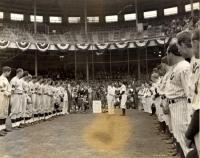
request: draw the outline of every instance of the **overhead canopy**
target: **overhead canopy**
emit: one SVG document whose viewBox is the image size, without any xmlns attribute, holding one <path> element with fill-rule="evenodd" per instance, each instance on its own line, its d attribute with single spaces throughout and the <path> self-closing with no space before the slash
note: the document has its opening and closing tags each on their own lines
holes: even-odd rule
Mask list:
<svg viewBox="0 0 200 158">
<path fill-rule="evenodd" d="M 38 14 L 51 15 L 57 15 L 65 17 L 68 16 L 83 16 L 84 12 L 83 13 L 84 7 L 84 0 L 36 0 L 37 2 Z M 133 7 L 129 7 L 124 11 L 129 12 L 135 12 L 134 8 L 136 0 L 114 0 L 115 1 L 109 0 L 87 0 L 87 5 L 88 15 L 98 16 L 102 16 L 116 14 L 120 12 L 123 8 L 124 7 L 129 5 Z M 23 13 L 32 14 L 33 12 L 34 0 L 1 0 L 0 3 L 0 10 L 4 11 L 13 12 L 19 12 Z M 176 6 L 184 3 L 186 4 L 190 3 L 190 0 L 141 0 L 137 0 L 139 2 L 137 2 L 139 10 L 146 10 L 163 8 L 172 6 Z M 193 0 L 195 2 L 199 0 Z"/>
</svg>

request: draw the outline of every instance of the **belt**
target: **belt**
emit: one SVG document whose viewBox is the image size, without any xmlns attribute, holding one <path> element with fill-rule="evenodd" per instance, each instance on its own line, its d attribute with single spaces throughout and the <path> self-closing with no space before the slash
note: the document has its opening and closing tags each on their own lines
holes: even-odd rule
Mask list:
<svg viewBox="0 0 200 158">
<path fill-rule="evenodd" d="M 174 99 L 169 99 L 168 102 L 170 104 L 174 104 L 178 102 L 182 99 L 186 99 L 187 101 L 187 98 L 178 98 Z"/>
<path fill-rule="evenodd" d="M 172 100 L 168 100 L 168 103 L 170 104 L 174 104 L 178 101 L 173 99 Z"/>
<path fill-rule="evenodd" d="M 22 93 L 13 93 L 16 95 L 22 95 Z"/>
</svg>

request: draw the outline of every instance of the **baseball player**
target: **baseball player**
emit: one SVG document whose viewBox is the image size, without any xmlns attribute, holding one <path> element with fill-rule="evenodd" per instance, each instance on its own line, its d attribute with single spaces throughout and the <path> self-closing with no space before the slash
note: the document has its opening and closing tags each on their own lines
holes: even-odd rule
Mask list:
<svg viewBox="0 0 200 158">
<path fill-rule="evenodd" d="M 28 127 L 29 123 L 32 123 L 33 121 L 33 111 L 32 96 L 32 89 L 31 91 L 32 87 L 30 83 L 32 81 L 32 77 L 29 73 L 26 81 L 27 83 L 27 98 L 26 102 L 27 100 L 26 113 L 26 122 L 25 122 Z"/>
<path fill-rule="evenodd" d="M 107 96 L 108 110 L 108 114 L 114 114 L 114 109 L 115 95 L 115 90 L 116 90 L 113 83 L 110 82 L 107 89 Z"/>
<path fill-rule="evenodd" d="M 168 66 L 167 56 L 166 58 L 165 56 L 162 60 L 162 64 L 165 64 L 166 66 L 166 73 L 161 81 L 160 85 L 159 86 L 159 93 L 161 97 L 161 107 L 163 111 L 162 119 L 166 122 L 165 123 L 167 126 L 168 127 L 167 130 L 168 133 L 166 134 L 170 134 L 172 132 L 171 125 L 171 119 L 170 114 L 168 110 L 166 95 L 166 94 L 165 90 L 166 91 L 169 85 L 168 86 L 170 79 L 170 75 L 171 77 L 173 67 L 172 66 Z"/>
<path fill-rule="evenodd" d="M 10 102 L 11 106 L 11 112 L 10 116 L 12 120 L 12 127 L 19 127 L 20 123 L 23 119 L 21 118 L 22 110 L 22 96 L 23 92 L 22 81 L 20 80 L 23 75 L 23 69 L 19 68 L 16 71 L 16 75 L 10 82 L 12 90 L 11 98 Z"/>
<path fill-rule="evenodd" d="M 190 82 L 190 64 L 186 61 L 184 59 L 181 55 L 178 49 L 176 40 L 174 43 L 171 43 L 167 51 L 167 55 L 168 59 L 171 63 L 170 64 L 174 65 L 171 76 L 170 77 L 170 81 L 166 95 L 169 101 L 169 106 L 171 117 L 172 129 L 174 136 L 179 144 L 180 144 L 182 150 L 183 150 L 185 157 L 189 151 L 190 151 L 186 144 L 185 139 L 185 133 L 187 129 L 188 123 L 188 117 L 187 112 L 188 108 L 187 104 L 188 102 L 187 97 L 191 95 L 188 94 L 189 90 L 188 86 Z"/>
<path fill-rule="evenodd" d="M 35 114 L 37 122 L 39 120 L 40 120 L 41 115 L 41 111 L 42 97 L 42 90 L 41 83 L 43 82 L 43 78 L 40 76 L 39 75 L 37 82 L 35 84 L 36 98 L 35 110 L 36 116 Z"/>
<path fill-rule="evenodd" d="M 144 96 L 143 100 L 144 98 L 144 105 L 143 103 L 144 110 L 145 112 L 150 113 L 151 113 L 151 101 L 152 103 L 151 99 L 152 91 L 151 92 L 150 87 L 148 83 L 145 83 Z"/>
<path fill-rule="evenodd" d="M 6 132 L 4 131 L 6 128 L 5 124 L 6 120 L 7 116 L 8 118 L 8 113 L 9 101 L 11 93 L 11 87 L 8 81 L 7 76 L 8 78 L 11 72 L 11 68 L 7 66 L 6 66 L 2 68 L 2 72 L 3 72 L 1 76 L 0 77 L 0 136 L 5 136 L 6 134 Z"/>
<path fill-rule="evenodd" d="M 23 76 L 20 80 L 22 84 L 23 91 L 22 96 L 22 113 L 21 117 L 23 118 L 23 120 L 21 124 L 20 123 L 21 127 L 24 127 L 26 115 L 27 104 L 28 94 L 28 87 L 29 89 L 27 80 L 28 78 L 28 73 L 29 75 L 28 71 L 24 71 Z"/>
<path fill-rule="evenodd" d="M 195 55 L 196 59 L 197 64 L 198 62 L 198 67 L 195 68 L 194 71 L 196 75 L 194 76 L 198 76 L 196 78 L 196 83 L 193 85 L 195 85 L 194 90 L 194 94 L 192 100 L 192 104 L 191 102 L 193 110 L 195 110 L 195 113 L 199 112 L 200 106 L 200 72 L 199 67 L 200 61 L 199 63 L 200 53 L 200 46 L 199 48 L 200 42 L 200 29 L 196 29 L 198 30 L 195 30 L 192 36 L 192 41 L 193 51 Z M 198 129 L 192 129 L 196 131 L 197 132 L 193 132 L 195 144 L 198 152 L 199 158 L 200 156 L 200 134 Z M 189 131 L 186 135 L 187 137 L 188 135 Z M 199 123 L 199 118 L 198 120 L 198 125 Z M 193 127 L 192 124 L 191 127 Z"/>
<path fill-rule="evenodd" d="M 177 37 L 179 44 L 179 49 L 181 54 L 185 59 L 190 61 L 190 70 L 192 73 L 191 72 L 190 83 L 188 86 L 189 86 L 190 92 L 189 91 L 190 96 L 188 96 L 188 118 L 190 121 L 191 117 L 192 113 L 193 113 L 191 104 L 191 100 L 193 97 L 195 89 L 195 84 L 199 78 L 200 72 L 200 60 L 195 58 L 195 51 L 193 51 L 192 42 L 192 33 L 189 31 L 184 31 L 178 34 L 177 33 Z"/>
<path fill-rule="evenodd" d="M 31 99 L 32 103 L 32 118 L 31 123 L 35 122 L 37 120 L 35 118 L 37 113 L 36 108 L 37 108 L 36 103 L 36 87 L 37 77 L 33 76 L 31 81 L 29 82 L 30 94 Z"/>
<path fill-rule="evenodd" d="M 124 80 L 122 84 L 121 82 L 120 93 L 120 100 L 121 98 L 120 102 L 120 106 L 122 110 L 122 116 L 125 116 L 126 114 L 126 108 L 127 94 L 126 85 L 125 87 L 126 83 Z"/>
<path fill-rule="evenodd" d="M 138 92 L 138 97 L 140 101 L 140 106 L 142 107 L 138 107 L 142 110 L 144 110 L 144 91 L 145 89 L 144 84 L 142 84 Z"/>
<path fill-rule="evenodd" d="M 64 115 L 66 114 L 70 114 L 68 112 L 68 106 L 69 108 L 68 103 L 69 105 L 68 101 L 68 97 L 67 88 L 67 84 L 63 85 L 64 86 L 64 90 L 63 94 L 64 92 L 63 103 L 63 107 L 62 111 Z"/>
</svg>

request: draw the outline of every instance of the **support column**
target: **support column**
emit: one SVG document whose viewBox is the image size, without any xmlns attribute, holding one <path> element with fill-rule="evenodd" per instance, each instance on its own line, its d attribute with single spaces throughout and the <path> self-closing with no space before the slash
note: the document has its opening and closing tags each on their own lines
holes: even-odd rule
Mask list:
<svg viewBox="0 0 200 158">
<path fill-rule="evenodd" d="M 141 78 L 141 73 L 140 60 L 140 54 L 138 50 L 135 51 L 137 51 L 137 55 L 138 69 L 138 80 L 142 79 Z"/>
<path fill-rule="evenodd" d="M 36 35 L 37 31 L 37 24 L 36 20 L 37 10 L 37 0 L 34 0 L 34 32 Z"/>
<path fill-rule="evenodd" d="M 77 52 L 75 49 L 74 58 L 75 63 L 74 61 L 75 65 L 74 63 L 74 69 L 75 67 L 74 72 L 75 80 L 77 80 Z"/>
<path fill-rule="evenodd" d="M 34 0 L 34 32 L 36 35 L 37 31 L 37 24 L 36 20 L 37 10 L 37 4 L 36 0 Z M 35 53 L 35 76 L 38 76 L 38 55 L 36 50 Z"/>
<path fill-rule="evenodd" d="M 138 3 L 137 5 L 137 0 L 135 0 L 135 6 L 136 20 L 136 29 L 138 32 L 138 26 L 139 20 L 138 22 L 139 17 L 138 12 L 138 5 L 137 7 Z"/>
<path fill-rule="evenodd" d="M 110 60 L 109 65 L 110 63 L 109 69 L 110 67 L 110 75 L 112 72 L 112 55 L 110 49 L 109 52 L 110 58 L 109 58 Z"/>
<path fill-rule="evenodd" d="M 191 17 L 194 18 L 194 13 L 193 0 L 190 0 L 191 6 Z"/>
<path fill-rule="evenodd" d="M 148 74 L 149 76 L 148 69 L 148 47 L 146 45 L 145 49 L 146 51 L 144 52 L 146 52 L 145 56 L 146 60 L 145 58 L 146 63 L 145 61 L 146 65 L 146 77 L 148 80 Z"/>
<path fill-rule="evenodd" d="M 85 28 L 84 26 L 85 30 L 86 42 L 88 39 L 88 29 L 87 14 L 87 0 L 84 0 L 84 22 Z M 88 51 L 86 54 L 86 78 L 88 83 L 89 81 L 89 62 L 88 59 L 89 61 L 88 56 Z"/>
<path fill-rule="evenodd" d="M 87 40 L 88 38 L 88 28 L 87 15 L 87 0 L 84 0 L 84 22 L 85 28 L 84 26 L 85 30 L 85 34 Z"/>
<path fill-rule="evenodd" d="M 37 51 L 35 51 L 35 76 L 38 76 L 38 58 Z"/>
<path fill-rule="evenodd" d="M 128 77 L 130 74 L 130 58 L 129 49 L 127 47 L 127 61 L 128 73 Z"/>
<path fill-rule="evenodd" d="M 87 51 L 86 62 L 86 77 L 88 83 L 89 81 L 89 64 L 88 57 L 88 53 Z"/>
<path fill-rule="evenodd" d="M 94 81 L 94 57 L 93 44 L 92 47 L 92 78 Z"/>
</svg>

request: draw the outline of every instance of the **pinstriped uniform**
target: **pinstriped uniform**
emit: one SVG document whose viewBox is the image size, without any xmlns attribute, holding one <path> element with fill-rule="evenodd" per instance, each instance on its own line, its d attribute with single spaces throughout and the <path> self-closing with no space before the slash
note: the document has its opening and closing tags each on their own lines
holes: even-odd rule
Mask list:
<svg viewBox="0 0 200 158">
<path fill-rule="evenodd" d="M 160 96 L 155 99 L 156 112 L 159 122 L 163 122 L 164 121 L 163 118 L 163 111 L 160 105 L 162 100 L 161 101 L 161 97 Z M 160 89 L 159 85 L 160 85 L 163 79 L 163 77 L 162 77 L 158 79 L 154 86 L 155 86 L 154 89 L 155 87 L 154 92 L 155 94 L 158 93 L 160 94 Z"/>
<path fill-rule="evenodd" d="M 186 157 L 187 153 L 191 150 L 186 146 L 185 137 L 185 133 L 189 124 L 188 116 L 188 112 L 187 97 L 191 95 L 188 94 L 190 93 L 189 89 L 190 79 L 190 73 L 191 73 L 190 69 L 190 65 L 187 61 L 183 60 L 184 61 L 181 61 L 175 65 L 170 76 L 170 79 L 168 88 L 166 92 L 166 97 L 171 100 L 175 101 L 169 105 L 171 116 L 172 131 L 175 137 L 180 144 Z"/>
<path fill-rule="evenodd" d="M 200 77 L 200 59 L 192 58 L 191 63 L 191 72 L 192 70 L 191 78 L 190 91 L 191 95 L 190 97 L 192 101 L 191 106 L 187 107 L 189 108 L 190 115 L 194 114 L 193 113 L 193 107 L 195 110 L 195 107 L 199 107 L 200 106 L 199 103 L 200 105 L 199 93 L 198 89 Z"/>
<path fill-rule="evenodd" d="M 192 79 L 193 79 L 192 81 L 193 85 L 196 85 L 191 89 L 191 93 L 193 89 L 194 94 L 193 92 L 192 103 L 191 102 L 192 106 L 192 109 L 195 110 L 200 109 L 200 60 L 198 59 L 194 59 L 192 63 L 192 68 L 191 66 L 193 74 L 191 75 L 193 76 Z M 198 133 L 194 138 L 196 146 L 198 153 L 199 157 L 200 155 L 200 133 Z"/>
<path fill-rule="evenodd" d="M 170 77 L 172 73 L 173 68 L 171 67 L 170 67 L 166 74 L 164 76 L 159 86 L 160 92 L 159 92 L 162 96 L 166 94 L 166 91 L 169 85 Z M 163 114 L 163 117 L 162 115 L 164 122 L 165 120 L 166 125 L 168 126 L 170 131 L 172 131 L 171 122 L 171 118 L 170 113 L 168 114 Z M 164 107 L 168 106 L 167 99 L 163 99 L 162 98 L 161 103 L 163 106 Z"/>
</svg>

